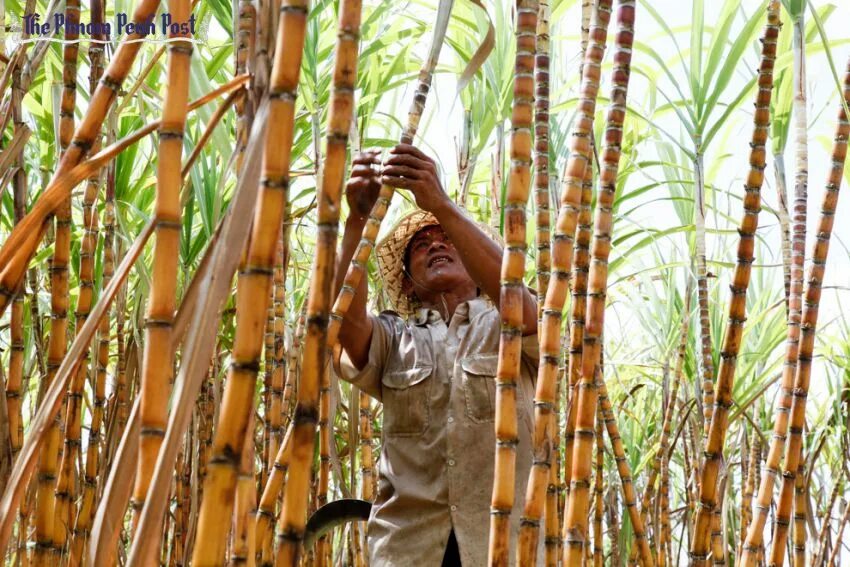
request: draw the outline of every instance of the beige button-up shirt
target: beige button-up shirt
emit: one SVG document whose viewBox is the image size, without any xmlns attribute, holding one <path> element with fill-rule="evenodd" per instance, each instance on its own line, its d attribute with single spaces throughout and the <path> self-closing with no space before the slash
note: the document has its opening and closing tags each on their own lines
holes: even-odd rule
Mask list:
<svg viewBox="0 0 850 567">
<path fill-rule="evenodd" d="M 383 403 L 382 447 L 376 498 L 366 530 L 372 566 L 440 566 L 450 531 L 454 529 L 464 567 L 485 565 L 487 560 L 495 447 L 494 421 L 496 392 L 495 381 L 499 347 L 500 323 L 498 310 L 483 297 L 459 304 L 447 327 L 438 311 L 421 309 L 409 323 L 390 310 L 375 317 L 367 365 L 359 372 L 344 353 L 340 360 L 342 377 Z M 515 552 L 515 542 L 531 462 L 534 383 L 537 374 L 538 346 L 536 334 L 523 338 L 521 373 L 517 394 L 519 442 L 516 461 L 515 503 L 511 518 L 511 560 Z"/>
</svg>

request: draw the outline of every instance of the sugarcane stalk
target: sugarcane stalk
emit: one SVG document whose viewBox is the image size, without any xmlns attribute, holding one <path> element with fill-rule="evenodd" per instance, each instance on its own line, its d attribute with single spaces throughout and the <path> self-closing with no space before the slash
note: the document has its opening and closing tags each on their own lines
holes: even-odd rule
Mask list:
<svg viewBox="0 0 850 567">
<path fill-rule="evenodd" d="M 502 259 L 501 274 L 500 318 L 501 326 L 496 382 L 495 449 L 495 466 L 491 502 L 488 564 L 492 566 L 507 566 L 509 561 L 510 519 L 515 500 L 516 451 L 518 436 L 516 395 L 520 368 L 521 342 L 523 329 L 524 277 L 526 253 L 526 205 L 529 196 L 533 117 L 534 67 L 538 5 L 536 0 L 519 0 L 516 4 L 516 50 L 510 145 L 510 171 L 503 210 L 505 246 Z M 536 535 L 543 506 L 543 493 L 549 473 L 548 467 L 541 467 L 540 489 L 532 521 L 526 513 L 520 523 L 534 522 Z M 518 563 L 524 562 L 520 558 L 534 555 L 529 546 L 536 548 L 537 538 L 525 538 L 517 548 Z M 552 424 L 550 409 L 543 418 L 547 428 Z M 554 380 L 549 390 L 554 390 Z M 552 451 L 548 445 L 544 451 Z"/>
<path fill-rule="evenodd" d="M 320 171 L 321 194 L 318 199 L 317 218 L 318 235 L 314 262 L 312 266 L 306 316 L 307 325 L 303 354 L 303 364 L 293 423 L 293 448 L 277 535 L 279 546 L 275 564 L 281 566 L 298 564 L 306 521 L 307 499 L 317 420 L 329 416 L 329 396 L 326 392 L 322 401 L 325 411 L 318 408 L 320 391 L 329 385 L 328 327 L 332 298 L 341 197 L 346 165 L 346 151 L 354 104 L 353 92 L 356 79 L 362 0 L 344 0 L 340 7 L 338 32 L 332 80 L 331 103 L 323 166 Z M 319 498 L 327 486 L 327 467 L 319 481 Z M 317 553 L 324 556 L 321 545 Z"/>
<path fill-rule="evenodd" d="M 587 289 L 590 255 L 590 244 L 592 233 L 592 222 L 591 205 L 593 197 L 593 169 L 590 162 L 585 171 L 573 253 L 574 257 L 574 264 L 571 282 L 571 296 L 569 328 L 568 357 L 566 368 L 568 380 L 568 400 L 565 423 L 564 482 L 566 496 L 568 500 L 572 469 L 572 454 L 574 445 L 576 417 L 575 388 L 580 380 L 584 330 L 586 320 L 587 300 Z M 565 514 L 567 502 L 566 498 L 561 515 Z"/>
<path fill-rule="evenodd" d="M 537 279 L 538 319 L 542 318 L 542 312 L 550 275 L 551 259 L 551 239 L 550 228 L 551 222 L 550 205 L 549 148 L 549 55 L 550 51 L 549 40 L 549 5 L 547 0 L 539 1 L 536 36 L 536 51 L 534 61 L 534 173 L 536 217 L 535 243 L 537 250 Z"/>
<path fill-rule="evenodd" d="M 290 226 L 290 222 L 285 222 L 281 232 L 273 279 L 273 304 L 271 310 L 271 336 L 272 342 L 271 349 L 266 348 L 266 361 L 269 377 L 270 399 L 266 418 L 269 435 L 266 451 L 267 457 L 264 468 L 265 472 L 262 482 L 263 486 L 274 465 L 274 460 L 283 437 L 283 403 L 285 383 L 285 376 L 287 370 L 284 339 L 285 327 L 285 299 L 286 295 L 285 274 L 288 262 L 288 231 Z M 271 353 L 271 362 L 267 359 Z"/>
<path fill-rule="evenodd" d="M 613 221 L 612 207 L 616 191 L 617 172 L 620 160 L 623 123 L 625 116 L 634 28 L 635 3 L 630 0 L 618 2 L 617 15 L 618 28 L 615 41 L 614 64 L 610 102 L 606 119 L 605 138 L 600 169 L 600 187 L 597 201 L 594 234 L 591 245 L 591 259 L 588 281 L 588 315 L 584 331 L 581 376 L 575 391 L 576 421 L 570 495 L 565 519 L 564 564 L 578 567 L 587 537 L 588 494 L 590 486 L 590 455 L 595 416 L 599 394 L 604 394 L 604 380 L 598 370 L 601 352 L 608 271 L 607 264 L 611 246 L 611 232 Z M 630 478 L 621 465 L 629 466 L 616 450 L 616 440 L 609 430 L 626 498 L 633 489 Z M 653 565 L 651 553 L 644 539 L 640 537 L 642 561 L 647 565 Z M 637 535 L 641 522 L 636 509 L 631 518 Z M 597 378 L 602 391 L 597 391 Z M 592 39 L 587 51 L 593 49 Z M 603 11 L 600 3 L 597 14 Z M 586 55 L 585 70 L 589 67 Z"/>
<path fill-rule="evenodd" d="M 827 538 L 830 533 L 830 527 L 832 516 L 832 511 L 842 486 L 843 466 L 835 481 L 822 516 L 821 526 L 818 537 L 818 542 L 815 555 L 813 555 L 811 565 L 815 566 L 822 565 L 826 551 L 826 544 Z"/>
<path fill-rule="evenodd" d="M 255 445 L 253 441 L 253 417 L 246 431 L 247 438 L 244 443 L 238 472 L 233 519 L 232 540 L 230 550 L 228 565 L 232 567 L 253 564 L 255 555 L 256 545 L 255 535 L 257 510 L 256 491 L 254 480 L 254 467 Z"/>
<path fill-rule="evenodd" d="M 188 104 L 189 76 L 192 52 L 190 41 L 175 41 L 190 38 L 188 29 L 186 33 L 169 32 L 167 83 L 159 135 L 155 213 L 156 223 L 152 270 L 152 283 L 145 316 L 145 347 L 143 356 L 140 395 L 140 424 L 139 459 L 132 500 L 134 528 L 138 523 L 148 492 L 168 419 L 168 401 L 173 380 L 174 362 L 171 345 L 177 294 L 177 283 L 181 221 L 180 197 L 182 150 Z M 189 0 L 173 0 L 169 7 L 172 18 L 179 22 L 188 21 L 191 9 Z"/>
<path fill-rule="evenodd" d="M 373 249 L 382 222 L 388 210 L 395 188 L 383 184 L 375 204 L 364 227 L 362 237 L 347 269 L 342 286 L 333 305 L 327 337 L 328 348 L 333 349 L 337 343 L 343 319 L 348 310 L 365 271 L 367 261 Z M 421 118 L 423 114 L 432 79 L 447 30 L 448 21 L 454 0 L 439 0 L 437 18 L 435 23 L 428 56 L 419 72 L 417 85 L 408 114 L 408 121 L 400 137 L 400 142 L 404 144 L 412 144 L 416 135 Z"/>
<path fill-rule="evenodd" d="M 504 123 L 501 121 L 495 125 L 495 135 L 496 139 L 492 157 L 489 199 L 490 208 L 489 215 L 489 225 L 495 234 L 499 232 L 501 223 L 501 197 L 503 181 L 504 153 Z"/>
<path fill-rule="evenodd" d="M 330 374 L 328 370 L 324 370 L 321 374 L 321 380 L 319 392 L 319 417 L 318 421 L 319 437 L 319 470 L 315 498 L 315 505 L 317 509 L 327 503 L 327 495 L 330 472 L 330 429 L 332 420 L 330 402 Z M 316 567 L 323 567 L 327 564 L 325 558 L 329 551 L 327 533 L 316 541 L 315 563 Z"/>
<path fill-rule="evenodd" d="M 755 479 L 760 463 L 759 455 L 761 451 L 760 444 L 760 440 L 757 429 L 754 426 L 750 441 L 750 449 L 746 474 L 743 484 L 741 507 L 741 512 L 740 543 L 738 547 L 735 565 L 740 564 L 744 544 L 749 526 L 752 521 L 752 499 L 755 487 Z"/>
<path fill-rule="evenodd" d="M 540 360 L 535 397 L 535 411 L 533 443 L 534 458 L 529 478 L 520 530 L 518 550 L 520 562 L 534 562 L 537 537 L 537 525 L 543 509 L 544 492 L 551 460 L 552 416 L 556 401 L 556 390 L 560 356 L 560 333 L 563 307 L 566 301 L 580 204 L 582 199 L 584 181 L 590 166 L 593 122 L 611 7 L 611 0 L 601 0 L 595 12 L 583 61 L 581 91 L 576 118 L 570 138 L 570 153 L 563 175 L 559 210 L 552 241 L 551 274 L 542 311 L 541 324 L 538 332 L 540 339 Z M 567 470 L 571 468 L 569 451 L 571 440 L 568 430 L 566 464 Z"/>
<path fill-rule="evenodd" d="M 700 354 L 700 369 L 702 373 L 702 413 L 703 434 L 707 437 L 714 400 L 714 368 L 709 307 L 708 282 L 708 273 L 706 263 L 705 206 L 705 193 L 703 155 L 699 153 L 694 161 L 696 183 L 694 224 L 695 230 L 695 266 L 699 312 Z"/>
<path fill-rule="evenodd" d="M 71 481 L 69 464 L 60 465 L 60 430 L 64 420 L 59 417 L 49 433 L 50 441 L 47 449 L 40 457 L 38 480 L 36 517 L 36 547 L 33 558 L 37 567 L 57 559 L 64 548 L 69 527 L 70 499 L 68 492 Z M 70 194 L 63 199 L 56 211 L 54 252 L 50 262 L 51 284 L 51 319 L 49 339 L 46 385 L 50 385 L 67 349 L 68 336 L 68 311 L 70 307 L 69 276 L 68 267 L 71 249 L 71 201 Z M 74 114 L 76 91 L 76 63 L 78 47 L 75 41 L 79 35 L 71 25 L 65 28 L 65 44 L 63 50 L 63 88 L 60 106 L 59 141 L 61 156 L 60 169 L 70 146 L 74 128 Z M 69 22 L 79 22 L 80 5 L 78 0 L 71 0 L 66 3 L 65 20 Z M 68 401 L 69 430 L 73 436 L 74 426 L 74 408 L 79 399 L 72 393 Z M 76 445 L 72 441 L 65 446 L 65 457 L 74 457 Z M 2 283 L 0 284 L 0 313 L 3 309 Z M 76 383 L 82 379 L 77 376 Z"/>
<path fill-rule="evenodd" d="M 595 478 L 593 538 L 593 563 L 594 567 L 602 567 L 603 563 L 603 530 L 602 526 L 604 511 L 603 497 L 604 483 L 603 479 L 604 471 L 604 454 L 603 427 L 604 419 L 602 413 L 601 407 L 597 407 L 596 429 L 595 433 L 596 441 Z"/>
<path fill-rule="evenodd" d="M 809 387 L 819 305 L 826 262 L 847 151 L 847 139 L 850 134 L 850 126 L 844 104 L 840 108 L 831 156 L 831 166 L 821 205 L 821 211 L 811 256 L 812 260 L 809 269 L 804 297 L 798 360 L 793 389 L 789 428 L 790 438 L 785 446 L 781 488 L 774 521 L 774 534 L 770 554 L 770 561 L 780 563 L 784 560 L 785 546 L 792 508 L 794 485 L 800 464 L 803 440 L 802 435 L 805 424 L 806 397 Z M 845 104 L 850 104 L 850 62 L 848 62 L 844 77 L 843 94 Z"/>
<path fill-rule="evenodd" d="M 669 461 L 668 454 L 665 454 L 661 462 L 660 483 L 658 494 L 659 501 L 660 529 L 660 535 L 658 539 L 658 552 L 656 556 L 657 560 L 656 564 L 660 567 L 665 567 L 669 564 L 672 565 L 671 535 L 670 506 L 670 484 Z"/>
<path fill-rule="evenodd" d="M 239 0 L 238 6 L 237 48 L 235 56 L 236 60 L 236 75 L 248 73 L 249 63 L 253 68 L 253 63 L 256 49 L 257 33 L 257 12 L 253 2 L 246 0 Z M 237 172 L 241 170 L 247 141 L 251 128 L 253 113 L 251 98 L 247 97 L 237 103 L 237 117 L 236 146 L 237 156 L 235 166 Z"/>
<path fill-rule="evenodd" d="M 701 474 L 699 498 L 690 555 L 695 566 L 707 565 L 710 543 L 711 519 L 717 506 L 718 482 L 723 450 L 728 424 L 728 410 L 731 406 L 736 364 L 744 326 L 746 306 L 746 294 L 749 284 L 754 252 L 755 236 L 761 204 L 761 187 L 764 179 L 765 149 L 770 119 L 770 105 L 773 83 L 773 67 L 776 55 L 776 45 L 780 26 L 778 1 L 770 1 L 767 8 L 767 20 L 762 37 L 761 61 L 758 73 L 757 90 L 753 132 L 751 139 L 749 159 L 750 169 L 745 185 L 744 211 L 739 230 L 738 259 L 732 279 L 728 317 L 715 393 L 715 401 L 704 451 L 705 459 Z"/>
<path fill-rule="evenodd" d="M 650 547 L 648 543 L 644 523 L 637 505 L 637 500 L 630 468 L 609 397 L 602 373 L 601 363 L 597 369 L 596 386 L 598 393 L 598 407 L 601 412 L 616 464 L 623 495 L 623 501 L 627 509 L 632 526 L 636 543 L 632 549 L 636 549 L 642 563 L 649 566 L 654 565 Z"/>
<path fill-rule="evenodd" d="M 82 559 L 90 532 L 95 510 L 96 491 L 102 441 L 101 434 L 106 402 L 106 378 L 109 355 L 110 335 L 110 315 L 108 311 L 102 320 L 98 333 L 98 342 L 94 386 L 94 408 L 92 414 L 83 483 L 83 495 L 74 529 L 70 560 L 70 565 L 78 565 Z M 115 268 L 114 229 L 115 216 L 114 207 L 114 183 L 105 187 L 104 203 L 102 287 L 108 286 L 113 277 Z M 104 44 L 98 42 L 108 39 L 104 34 L 95 34 L 89 48 L 90 70 L 90 91 L 94 92 L 103 73 Z M 101 179 L 101 172 L 97 172 L 88 179 L 87 196 L 90 189 L 94 194 L 88 207 L 91 222 L 86 224 L 86 230 L 96 230 L 98 217 L 94 202 Z M 93 24 L 97 23 L 102 24 L 105 18 L 105 8 L 103 0 L 95 0 L 91 7 Z M 84 221 L 87 210 L 84 203 Z M 83 288 L 81 276 L 81 297 Z M 89 252 L 94 255 L 93 247 Z M 108 132 L 108 139 L 113 135 Z"/>
<path fill-rule="evenodd" d="M 66 415 L 65 448 L 56 490 L 57 498 L 57 521 L 65 524 L 57 530 L 62 533 L 74 533 L 71 563 L 77 564 L 83 552 L 82 547 L 94 508 L 94 485 L 97 470 L 87 467 L 83 481 L 87 495 L 84 499 L 86 507 L 80 511 L 86 514 L 79 539 L 76 532 L 77 515 L 74 510 L 76 465 L 75 461 L 81 442 L 81 397 L 89 369 L 88 365 L 84 359 L 69 391 Z M 81 328 L 91 309 L 94 289 L 94 257 L 97 242 L 99 221 L 96 202 L 101 180 L 100 171 L 96 171 L 88 178 L 82 204 L 84 236 L 81 243 L 79 276 L 80 286 L 75 316 L 77 329 Z M 99 450 L 99 434 L 105 401 L 105 369 L 96 368 L 95 400 L 88 449 L 88 460 Z M 103 44 L 92 41 L 90 57 L 90 92 L 94 92 L 103 73 Z M 102 2 L 96 2 L 92 7 L 92 23 L 102 24 L 104 17 Z M 70 118 L 61 114 L 61 124 L 66 124 L 68 135 L 73 131 L 73 94 L 70 94 L 71 101 Z M 114 270 L 114 264 L 104 268 L 104 285 L 108 285 Z M 93 142 L 92 153 L 98 153 L 101 143 L 101 136 L 97 136 Z M 108 314 L 101 325 L 101 333 L 105 327 L 108 334 L 109 321 Z M 76 89 L 67 85 L 62 98 L 64 107 L 66 94 Z M 104 36 L 99 34 L 92 40 L 105 40 Z M 78 1 L 76 20 L 80 19 Z M 76 51 L 73 62 L 76 66 Z"/>
<path fill-rule="evenodd" d="M 256 516 L 256 526 L 254 534 L 256 548 L 261 555 L 260 565 L 273 565 L 273 533 L 271 528 L 275 519 L 275 507 L 286 481 L 286 476 L 292 455 L 292 429 L 290 426 L 274 458 L 274 464 L 261 495 Z"/>
<path fill-rule="evenodd" d="M 726 489 L 728 477 L 725 470 L 721 474 L 718 484 L 720 488 L 718 491 L 720 500 L 716 506 L 711 518 L 711 543 L 711 557 L 713 565 L 726 565 L 726 560 L 725 545 L 723 537 L 722 519 L 721 517 L 726 494 Z"/>
<path fill-rule="evenodd" d="M 24 364 L 24 300 L 25 290 L 22 284 L 13 300 L 10 321 L 10 348 L 8 372 L 5 383 L 5 391 L 11 458 L 13 462 L 23 443 L 24 429 L 22 408 L 24 392 L 22 392 Z M 15 225 L 22 221 L 26 213 L 26 205 L 28 189 L 26 173 L 24 169 L 24 148 L 22 145 L 15 157 L 14 165 L 17 169 L 12 179 L 13 187 L 13 213 Z M 20 86 L 20 67 L 12 73 L 12 111 L 15 135 L 26 130 L 26 125 L 23 120 L 22 103 L 24 94 Z M 31 303 L 37 310 L 37 300 L 36 291 L 33 287 Z M 26 9 L 34 10 L 34 0 L 29 0 Z"/>
<path fill-rule="evenodd" d="M 619 491 L 614 487 L 609 485 L 609 494 L 610 504 L 607 508 L 609 512 L 609 520 L 608 525 L 610 548 L 610 560 L 612 565 L 620 565 L 619 538 L 620 529 L 619 512 Z"/>
<path fill-rule="evenodd" d="M 793 563 L 794 567 L 805 567 L 807 531 L 806 533 L 807 507 L 806 508 L 807 486 L 805 475 L 805 464 L 801 462 L 797 472 L 797 477 L 795 481 L 794 514 L 792 537 Z"/>
<path fill-rule="evenodd" d="M 835 542 L 831 553 L 827 562 L 827 567 L 832 567 L 835 565 L 838 555 L 842 549 L 842 538 L 845 527 L 850 519 L 850 505 L 847 505 L 840 521 L 838 530 L 835 538 Z"/>
</svg>

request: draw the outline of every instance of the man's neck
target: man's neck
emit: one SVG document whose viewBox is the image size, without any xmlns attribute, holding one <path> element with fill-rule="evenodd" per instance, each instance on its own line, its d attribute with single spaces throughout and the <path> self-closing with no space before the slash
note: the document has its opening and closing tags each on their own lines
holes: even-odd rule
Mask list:
<svg viewBox="0 0 850 567">
<path fill-rule="evenodd" d="M 475 299 L 478 295 L 478 291 L 477 287 L 473 286 L 470 288 L 466 287 L 435 294 L 430 297 L 421 299 L 423 307 L 435 310 L 441 314 L 447 323 L 450 321 L 456 309 L 461 303 Z"/>
</svg>

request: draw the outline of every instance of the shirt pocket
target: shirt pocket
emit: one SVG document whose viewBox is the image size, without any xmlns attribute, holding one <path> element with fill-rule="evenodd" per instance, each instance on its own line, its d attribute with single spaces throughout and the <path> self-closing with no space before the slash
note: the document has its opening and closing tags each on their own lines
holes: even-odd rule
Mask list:
<svg viewBox="0 0 850 567">
<path fill-rule="evenodd" d="M 384 412 L 383 433 L 388 436 L 414 436 L 423 434 L 428 426 L 430 418 L 430 388 L 432 381 L 427 379 L 432 375 L 433 367 L 421 367 L 387 371 L 382 378 L 382 399 L 384 406 Z"/>
<path fill-rule="evenodd" d="M 461 359 L 460 364 L 463 371 L 462 382 L 465 397 L 467 417 L 474 422 L 481 423 L 494 421 L 496 402 L 496 375 L 498 360 L 498 353 L 478 354 L 467 357 Z"/>
</svg>

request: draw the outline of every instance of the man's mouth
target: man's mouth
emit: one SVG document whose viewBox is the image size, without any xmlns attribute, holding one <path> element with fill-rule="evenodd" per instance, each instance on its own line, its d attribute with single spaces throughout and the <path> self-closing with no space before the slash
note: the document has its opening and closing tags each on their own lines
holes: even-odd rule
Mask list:
<svg viewBox="0 0 850 567">
<path fill-rule="evenodd" d="M 453 261 L 449 256 L 445 255 L 437 255 L 430 259 L 427 265 L 429 268 L 436 265 L 447 264 L 453 262 Z"/>
</svg>

